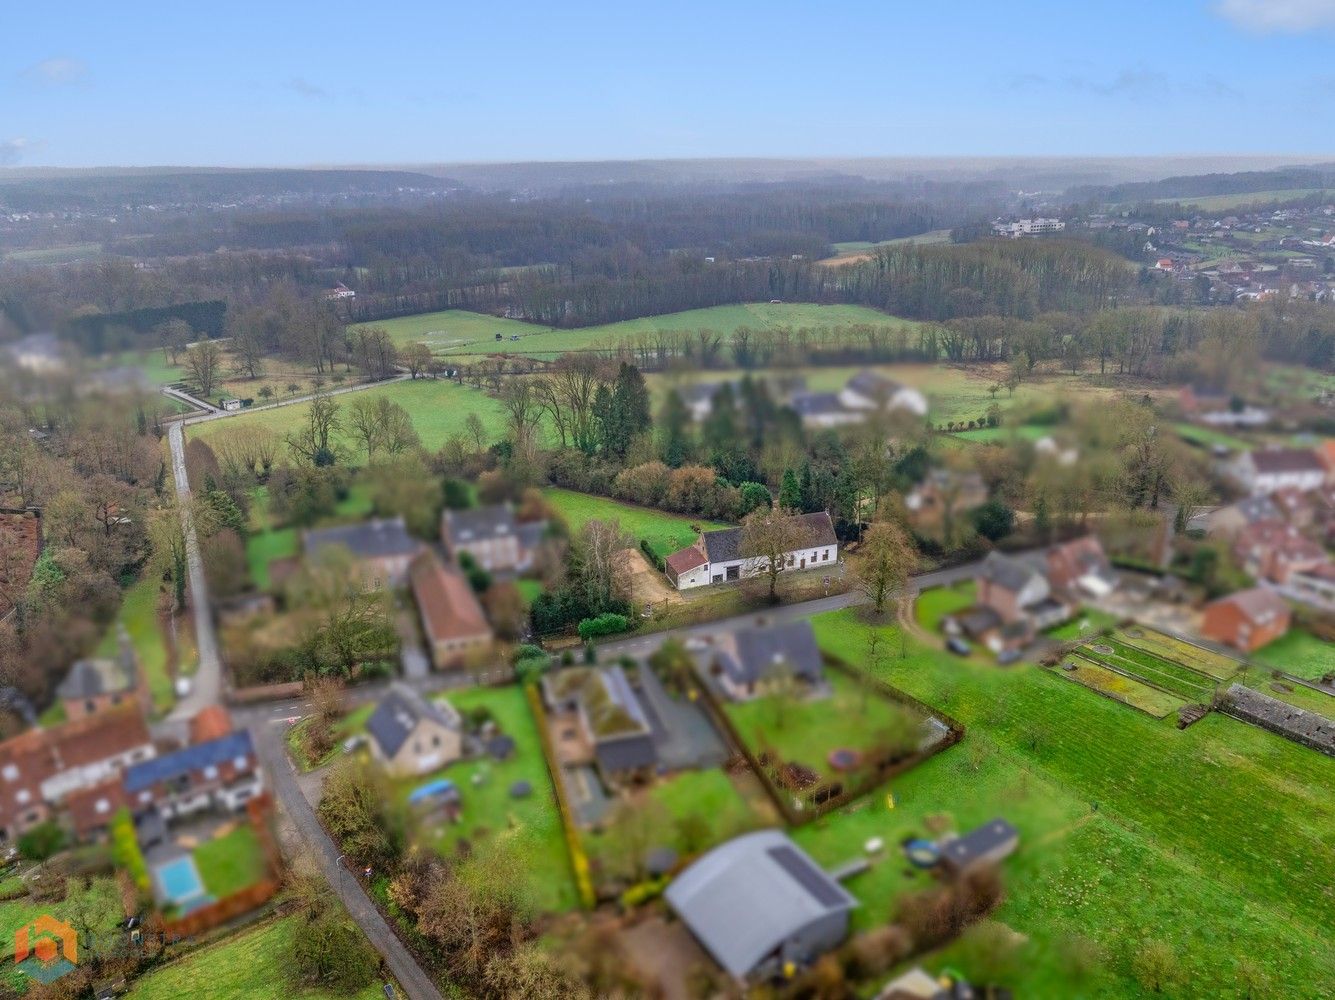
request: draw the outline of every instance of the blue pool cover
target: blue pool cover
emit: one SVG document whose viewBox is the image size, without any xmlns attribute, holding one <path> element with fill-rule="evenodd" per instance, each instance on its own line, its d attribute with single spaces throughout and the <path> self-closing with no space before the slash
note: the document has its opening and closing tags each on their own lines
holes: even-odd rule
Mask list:
<svg viewBox="0 0 1335 1000">
<path fill-rule="evenodd" d="M 447 796 L 452 792 L 456 792 L 456 787 L 453 781 L 448 779 L 438 779 L 420 786 L 410 794 L 409 801 L 413 805 L 426 799 L 438 796 Z"/>
<path fill-rule="evenodd" d="M 186 855 L 157 867 L 155 873 L 160 888 L 164 896 L 171 902 L 181 906 L 197 902 L 205 896 L 204 888 L 197 868 L 192 857 Z"/>
</svg>

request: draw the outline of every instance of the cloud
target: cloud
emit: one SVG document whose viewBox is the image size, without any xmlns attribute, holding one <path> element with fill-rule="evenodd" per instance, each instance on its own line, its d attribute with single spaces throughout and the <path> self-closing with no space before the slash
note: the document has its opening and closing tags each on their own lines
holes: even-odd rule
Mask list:
<svg viewBox="0 0 1335 1000">
<path fill-rule="evenodd" d="M 0 141 L 0 166 L 14 165 L 20 161 L 26 153 L 38 147 L 40 143 L 24 137 L 16 137 Z"/>
<path fill-rule="evenodd" d="M 1217 0 L 1215 11 L 1218 15 L 1247 30 L 1262 33 L 1282 33 L 1297 34 L 1335 26 L 1335 0 Z"/>
<path fill-rule="evenodd" d="M 1190 80 L 1176 79 L 1163 72 L 1141 66 L 1122 69 L 1110 77 L 1102 78 L 1076 74 L 1054 77 L 1033 73 L 1020 74 L 1010 80 L 1012 90 L 1052 90 L 1094 95 L 1100 97 L 1134 100 L 1159 99 L 1168 96 L 1182 95 L 1215 99 L 1241 99 L 1241 92 L 1213 76 Z"/>
<path fill-rule="evenodd" d="M 33 64 L 25 69 L 19 74 L 22 79 L 38 85 L 52 87 L 67 86 L 85 83 L 88 75 L 88 66 L 81 60 L 69 57 L 52 57 Z"/>
<path fill-rule="evenodd" d="M 285 87 L 306 98 L 316 100 L 327 100 L 332 96 L 327 90 L 301 77 L 294 76 L 286 82 Z"/>
</svg>

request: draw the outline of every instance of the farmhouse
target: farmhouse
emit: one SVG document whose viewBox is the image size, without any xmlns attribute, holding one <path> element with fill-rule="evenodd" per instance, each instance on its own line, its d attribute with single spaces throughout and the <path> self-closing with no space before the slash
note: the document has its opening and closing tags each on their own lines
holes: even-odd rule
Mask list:
<svg viewBox="0 0 1335 1000">
<path fill-rule="evenodd" d="M 135 814 L 154 811 L 164 820 L 182 817 L 212 808 L 236 811 L 262 791 L 263 783 L 249 730 L 239 730 L 205 742 L 194 744 L 128 768 L 123 779 L 124 790 Z"/>
<path fill-rule="evenodd" d="M 426 774 L 458 759 L 463 749 L 462 722 L 458 713 L 448 702 L 429 702 L 406 684 L 397 681 L 368 718 L 366 727 L 372 752 L 391 775 L 398 777 Z"/>
<path fill-rule="evenodd" d="M 693 545 L 670 555 L 665 562 L 668 579 L 680 590 L 757 576 L 766 571 L 766 559 L 754 556 L 744 556 L 741 551 L 743 528 L 737 527 L 703 532 Z M 804 545 L 785 554 L 784 570 L 793 570 L 832 565 L 838 561 L 838 543 L 828 511 L 798 515 L 807 536 Z"/>
<path fill-rule="evenodd" d="M 1286 634 L 1290 624 L 1291 612 L 1284 600 L 1273 591 L 1262 587 L 1237 592 L 1217 600 L 1206 606 L 1201 626 L 1201 633 L 1210 639 L 1233 646 L 1245 652 L 1250 652 Z"/>
<path fill-rule="evenodd" d="M 465 552 L 482 568 L 490 572 L 524 572 L 532 567 L 534 553 L 546 530 L 546 521 L 518 522 L 509 503 L 463 510 L 444 510 L 441 522 L 441 539 L 447 553 L 457 561 Z"/>
<path fill-rule="evenodd" d="M 810 689 L 818 688 L 824 679 L 823 664 L 810 622 L 804 619 L 791 622 L 737 630 L 717 637 L 708 664 L 709 674 L 728 697 L 738 701 L 754 698 L 790 681 L 798 681 Z"/>
<path fill-rule="evenodd" d="M 361 523 L 305 531 L 303 535 L 303 545 L 307 558 L 318 558 L 321 553 L 332 549 L 345 548 L 362 568 L 366 585 L 372 589 L 402 586 L 406 581 L 410 563 L 423 548 L 422 543 L 408 533 L 402 516 L 390 519 L 373 519 Z"/>
<path fill-rule="evenodd" d="M 847 935 L 850 911 L 857 905 L 855 898 L 780 831 L 765 830 L 743 835 L 714 848 L 688 867 L 669 886 L 665 894 L 668 904 L 721 967 L 738 981 L 779 976 L 790 966 L 805 966 L 839 945 Z"/>
<path fill-rule="evenodd" d="M 1268 448 L 1243 452 L 1228 465 L 1228 473 L 1243 489 L 1252 494 L 1271 494 L 1285 487 L 1294 487 L 1301 491 L 1315 490 L 1321 486 L 1326 476 L 1326 468 L 1314 449 Z"/>
<path fill-rule="evenodd" d="M 491 650 L 493 634 L 472 588 L 461 573 L 447 569 L 433 553 L 425 550 L 413 560 L 410 571 L 411 587 L 434 666 L 439 670 L 460 667 L 484 657 Z"/>
<path fill-rule="evenodd" d="M 902 410 L 917 416 L 926 416 L 928 408 L 927 400 L 920 391 L 873 371 L 867 370 L 852 376 L 838 395 L 839 402 L 848 409 L 857 411 Z"/>
</svg>

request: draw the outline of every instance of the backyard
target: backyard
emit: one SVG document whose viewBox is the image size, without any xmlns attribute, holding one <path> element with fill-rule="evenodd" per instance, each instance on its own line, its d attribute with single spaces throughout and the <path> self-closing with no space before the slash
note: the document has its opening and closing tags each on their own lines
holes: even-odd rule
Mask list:
<svg viewBox="0 0 1335 1000">
<path fill-rule="evenodd" d="M 1244 956 L 1260 965 L 1279 995 L 1310 995 L 1310 984 L 1335 982 L 1335 958 L 1322 931 L 1335 920 L 1335 901 L 1325 889 L 1335 857 L 1335 804 L 1326 792 L 1335 778 L 1335 761 L 1230 718 L 1212 713 L 1184 732 L 1065 682 L 1048 670 L 1021 664 L 1004 671 L 978 661 L 949 658 L 910 639 L 901 659 L 896 628 L 880 625 L 890 654 L 878 676 L 959 719 L 969 731 L 961 744 L 893 781 L 895 809 L 870 796 L 796 832 L 797 839 L 824 865 L 837 865 L 858 856 L 867 837 L 880 836 L 890 845 L 948 814 L 959 829 L 1002 815 L 1021 830 L 1021 852 L 1005 863 L 1009 895 L 995 917 L 1030 939 L 1012 987 L 1019 996 L 1067 996 L 1070 970 L 1082 938 L 1103 954 L 1104 975 L 1086 996 L 1125 999 L 1144 995 L 1130 963 L 1146 939 L 1167 943 L 1180 969 L 1171 996 L 1216 998 L 1233 990 L 1236 960 Z M 864 904 L 854 919 L 864 927 L 883 918 L 906 883 L 902 864 L 890 858 L 849 883 Z M 856 663 L 865 649 L 867 628 L 854 610 L 816 616 L 817 638 L 828 651 Z M 1219 960 L 1219 942 L 1227 940 L 1233 960 Z"/>
<path fill-rule="evenodd" d="M 692 525 L 704 530 L 728 527 L 725 523 L 704 520 L 563 489 L 549 488 L 543 491 L 546 498 L 566 520 L 573 535 L 589 520 L 618 520 L 622 529 L 633 537 L 635 545 L 643 538 L 661 558 L 693 543 L 698 536 Z"/>
<path fill-rule="evenodd" d="M 239 822 L 234 827 L 198 844 L 193 851 L 193 856 L 203 881 L 204 890 L 215 900 L 223 899 L 262 880 L 265 874 L 265 859 L 260 841 L 253 827 L 248 822 Z"/>
</svg>

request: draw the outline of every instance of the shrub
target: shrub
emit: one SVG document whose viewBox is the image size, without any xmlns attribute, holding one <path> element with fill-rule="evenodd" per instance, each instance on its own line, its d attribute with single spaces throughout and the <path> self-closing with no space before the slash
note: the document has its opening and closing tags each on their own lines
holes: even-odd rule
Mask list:
<svg viewBox="0 0 1335 1000">
<path fill-rule="evenodd" d="M 378 957 L 356 925 L 339 907 L 332 906 L 310 919 L 299 919 L 292 936 L 291 955 L 298 981 L 303 984 L 324 986 L 346 997 L 370 985 L 378 969 Z"/>
<path fill-rule="evenodd" d="M 18 839 L 17 846 L 21 855 L 30 860 L 43 862 L 58 852 L 65 844 L 65 833 L 55 821 L 47 820 L 33 827 Z"/>
<path fill-rule="evenodd" d="M 639 543 L 641 550 L 655 567 L 661 572 L 665 572 L 666 566 L 665 560 L 656 552 L 650 544 L 647 539 L 641 539 Z"/>
<path fill-rule="evenodd" d="M 134 823 L 128 808 L 121 808 L 113 818 L 110 829 L 113 859 L 116 866 L 127 872 L 141 896 L 147 896 L 151 891 L 150 879 L 145 860 L 138 842 Z"/>
<path fill-rule="evenodd" d="M 592 618 L 586 618 L 580 621 L 577 631 L 581 638 L 587 641 L 593 638 L 620 633 L 626 631 L 630 628 L 630 620 L 627 616 L 611 612 L 607 612 Z"/>
<path fill-rule="evenodd" d="M 670 880 L 669 876 L 661 876 L 636 883 L 627 888 L 621 895 L 620 904 L 623 909 L 630 909 L 644 904 L 656 898 L 663 892 Z"/>
</svg>

